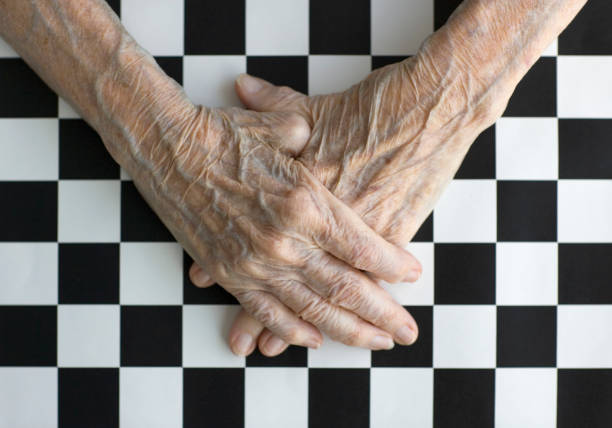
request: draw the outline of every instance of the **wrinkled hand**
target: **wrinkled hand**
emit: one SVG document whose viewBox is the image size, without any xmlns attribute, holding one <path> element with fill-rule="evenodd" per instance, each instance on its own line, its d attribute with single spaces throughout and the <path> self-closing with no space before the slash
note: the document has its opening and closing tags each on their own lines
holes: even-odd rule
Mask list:
<svg viewBox="0 0 612 428">
<path fill-rule="evenodd" d="M 432 210 L 442 191 L 454 175 L 475 138 L 501 114 L 507 100 L 495 98 L 492 102 L 474 101 L 478 84 L 455 63 L 451 54 L 432 56 L 430 44 L 437 42 L 427 40 L 416 56 L 373 72 L 364 80 L 341 93 L 309 97 L 285 87 L 278 87 L 262 80 L 243 75 L 237 80 L 236 89 L 243 103 L 250 109 L 269 112 L 295 112 L 312 126 L 312 136 L 301 148 L 292 146 L 290 151 L 299 151 L 297 158 L 336 196 L 345 202 L 371 227 L 389 241 L 401 246 L 406 245 Z M 235 353 L 244 354 L 252 352 L 255 346 L 253 342 L 246 346 L 246 336 L 259 336 L 260 348 L 265 355 L 276 355 L 287 346 L 246 314 L 239 314 L 230 334 L 230 344 Z M 194 265 L 190 272 L 192 281 L 201 288 L 212 284 L 206 270 Z M 436 52 L 445 51 L 436 46 Z"/>
<path fill-rule="evenodd" d="M 311 131 L 300 116 L 289 113 L 257 113 L 240 109 L 207 109 L 199 107 L 184 123 L 180 139 L 168 154 L 157 146 L 150 151 L 163 153 L 150 156 L 161 160 L 152 177 L 133 176 L 136 185 L 179 241 L 220 285 L 236 297 L 246 311 L 285 341 L 317 348 L 323 339 L 316 327 L 338 340 L 348 344 L 376 349 L 387 349 L 393 346 L 393 338 L 405 343 L 414 341 L 410 330 L 415 323 L 411 316 L 361 270 L 393 282 L 419 277 L 420 265 L 408 252 L 387 242 L 373 231 L 351 210 L 334 197 L 301 163 L 279 152 L 275 144 L 305 144 Z M 409 329 L 402 337 L 402 327 Z"/>
</svg>

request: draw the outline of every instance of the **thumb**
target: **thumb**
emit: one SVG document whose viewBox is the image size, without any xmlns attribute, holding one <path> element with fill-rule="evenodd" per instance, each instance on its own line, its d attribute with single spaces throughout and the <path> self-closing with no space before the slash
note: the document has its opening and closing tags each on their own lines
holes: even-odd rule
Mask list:
<svg viewBox="0 0 612 428">
<path fill-rule="evenodd" d="M 300 113 L 310 122 L 307 102 L 309 97 L 286 86 L 276 86 L 265 80 L 244 73 L 239 76 L 236 81 L 235 88 L 237 94 L 245 106 L 250 109 L 261 112 L 288 111 Z"/>
</svg>

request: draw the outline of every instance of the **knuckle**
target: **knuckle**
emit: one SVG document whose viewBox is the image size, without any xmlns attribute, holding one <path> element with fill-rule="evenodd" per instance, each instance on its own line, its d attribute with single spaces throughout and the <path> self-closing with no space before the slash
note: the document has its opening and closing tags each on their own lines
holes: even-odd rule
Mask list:
<svg viewBox="0 0 612 428">
<path fill-rule="evenodd" d="M 304 117 L 297 113 L 293 112 L 289 112 L 286 117 L 287 131 L 288 136 L 291 140 L 304 142 L 307 141 L 310 136 L 310 127 L 304 118 Z"/>
<path fill-rule="evenodd" d="M 288 343 L 294 344 L 298 343 L 299 340 L 301 335 L 300 334 L 300 328 L 297 326 L 288 327 L 283 338 L 284 341 Z"/>
<path fill-rule="evenodd" d="M 331 307 L 320 301 L 316 303 L 309 305 L 302 310 L 300 314 L 301 318 L 315 325 L 322 325 L 326 323 L 330 317 Z"/>
<path fill-rule="evenodd" d="M 264 277 L 264 273 L 263 268 L 260 264 L 249 258 L 243 258 L 236 263 L 236 270 L 241 274 L 253 278 L 260 279 Z"/>
<path fill-rule="evenodd" d="M 353 310 L 362 306 L 364 298 L 363 295 L 363 288 L 358 278 L 351 272 L 347 272 L 342 275 L 339 280 L 334 283 L 330 288 L 327 298 L 331 304 L 342 306 Z"/>
<path fill-rule="evenodd" d="M 382 259 L 379 253 L 373 245 L 367 243 L 361 242 L 363 243 L 357 243 L 351 247 L 350 253 L 351 261 L 355 263 L 357 267 L 365 267 L 367 263 L 368 269 L 375 269 L 379 267 L 382 263 Z"/>
<path fill-rule="evenodd" d="M 260 322 L 266 326 L 271 327 L 277 326 L 279 323 L 279 314 L 274 308 L 267 304 L 262 304 L 254 311 L 254 317 L 260 321 Z"/>
<path fill-rule="evenodd" d="M 289 238 L 285 236 L 280 236 L 276 235 L 265 238 L 261 245 L 261 250 L 264 255 L 273 260 L 288 262 L 293 259 L 293 241 Z"/>
<path fill-rule="evenodd" d="M 305 221 L 313 216 L 314 205 L 310 191 L 305 186 L 297 186 L 287 192 L 285 196 L 281 214 L 284 225 L 290 227 L 294 227 L 300 225 Z"/>
<path fill-rule="evenodd" d="M 351 346 L 355 346 L 361 344 L 362 333 L 360 328 L 358 325 L 354 325 L 346 331 L 342 336 L 340 340 L 345 344 Z"/>
</svg>

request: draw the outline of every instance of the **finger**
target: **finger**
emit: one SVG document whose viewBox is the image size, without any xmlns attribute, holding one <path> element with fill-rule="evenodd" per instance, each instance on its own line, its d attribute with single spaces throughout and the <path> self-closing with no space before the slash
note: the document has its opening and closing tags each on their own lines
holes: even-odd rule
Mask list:
<svg viewBox="0 0 612 428">
<path fill-rule="evenodd" d="M 328 192 L 325 192 L 329 209 L 327 215 L 319 215 L 314 217 L 314 221 L 319 220 L 318 224 L 313 228 L 313 238 L 319 246 L 354 267 L 371 273 L 391 283 L 402 281 L 415 282 L 420 276 L 422 268 L 417 259 L 404 249 L 388 242 L 363 222 L 356 213 Z"/>
<path fill-rule="evenodd" d="M 256 290 L 247 291 L 236 293 L 235 296 L 246 311 L 271 331 L 287 343 L 314 348 L 318 348 L 324 339 L 318 329 L 308 322 L 297 317 L 295 313 L 273 295 L 264 291 Z"/>
<path fill-rule="evenodd" d="M 283 352 L 288 348 L 289 344 L 284 341 L 278 336 L 277 336 L 267 329 L 264 329 L 260 335 L 258 341 L 258 346 L 261 353 L 266 356 L 271 357 L 277 356 Z"/>
<path fill-rule="evenodd" d="M 216 283 L 215 282 L 210 275 L 205 272 L 198 264 L 194 262 L 190 268 L 189 272 L 189 276 L 192 283 L 196 286 L 200 288 L 208 287 Z"/>
<path fill-rule="evenodd" d="M 415 342 L 418 335 L 418 326 L 413 317 L 398 303 L 393 299 L 389 293 L 366 274 L 350 267 L 341 261 L 326 253 L 308 260 L 303 269 L 304 278 L 308 278 L 308 285 L 318 294 L 330 303 L 341 307 L 353 312 L 374 325 L 392 334 L 395 341 L 405 345 L 410 345 Z"/>
<path fill-rule="evenodd" d="M 234 321 L 229 333 L 229 340 L 230 348 L 234 354 L 241 356 L 246 356 L 252 353 L 256 346 L 259 337 L 264 329 L 264 326 L 257 320 L 250 315 L 243 309 L 240 310 Z"/>
<path fill-rule="evenodd" d="M 282 297 L 287 306 L 293 310 L 301 318 L 317 327 L 331 338 L 350 346 L 356 346 L 374 350 L 391 349 L 394 345 L 391 335 L 383 330 L 362 319 L 355 314 L 340 307 L 330 304 L 305 284 L 299 281 L 291 280 L 276 284 L 275 289 L 282 289 Z"/>
<path fill-rule="evenodd" d="M 258 111 L 290 111 L 302 114 L 306 119 L 310 118 L 308 106 L 308 97 L 305 95 L 286 86 L 277 86 L 270 83 L 265 80 L 249 75 L 245 73 L 240 75 L 236 80 L 235 89 L 241 101 L 247 108 Z"/>
</svg>

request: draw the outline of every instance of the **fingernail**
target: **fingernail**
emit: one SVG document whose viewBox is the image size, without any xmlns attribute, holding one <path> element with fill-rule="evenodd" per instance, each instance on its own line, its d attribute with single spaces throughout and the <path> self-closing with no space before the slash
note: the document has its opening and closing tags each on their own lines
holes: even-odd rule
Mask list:
<svg viewBox="0 0 612 428">
<path fill-rule="evenodd" d="M 421 271 L 416 269 L 415 270 L 411 270 L 403 280 L 403 282 L 414 282 L 418 280 L 421 274 Z"/>
<path fill-rule="evenodd" d="M 261 81 L 243 72 L 237 79 L 239 86 L 247 92 L 254 93 L 260 90 L 263 86 Z"/>
<path fill-rule="evenodd" d="M 267 352 L 271 354 L 275 354 L 279 353 L 283 350 L 286 345 L 286 344 L 283 340 L 278 337 L 274 335 L 273 335 L 268 338 L 268 339 L 265 344 L 265 348 Z"/>
<path fill-rule="evenodd" d="M 246 355 L 254 343 L 254 341 L 251 335 L 245 333 L 241 333 L 237 338 L 234 343 L 236 352 L 241 355 Z"/>
<path fill-rule="evenodd" d="M 380 335 L 378 335 L 374 337 L 374 338 L 370 343 L 370 347 L 374 350 L 389 350 L 393 348 L 394 347 L 394 343 L 391 337 Z"/>
<path fill-rule="evenodd" d="M 397 330 L 396 335 L 398 339 L 399 342 L 406 345 L 410 345 L 415 342 L 416 338 L 416 334 L 414 332 L 410 327 L 406 326 L 402 326 L 401 328 Z"/>
<path fill-rule="evenodd" d="M 197 269 L 197 270 L 194 275 L 194 279 L 196 284 L 201 284 L 205 283 L 210 280 L 211 277 L 204 271 L 201 269 Z"/>
</svg>

